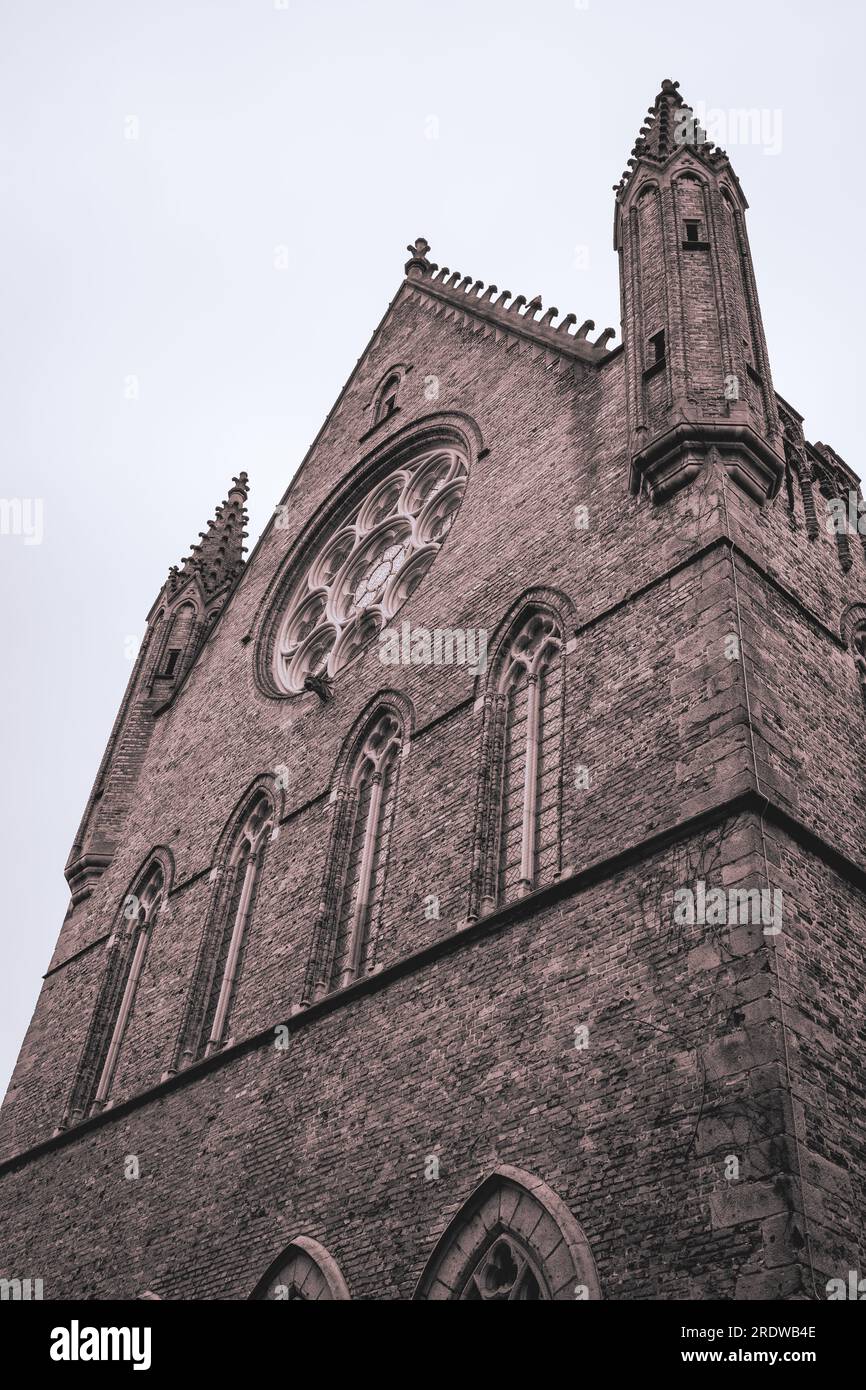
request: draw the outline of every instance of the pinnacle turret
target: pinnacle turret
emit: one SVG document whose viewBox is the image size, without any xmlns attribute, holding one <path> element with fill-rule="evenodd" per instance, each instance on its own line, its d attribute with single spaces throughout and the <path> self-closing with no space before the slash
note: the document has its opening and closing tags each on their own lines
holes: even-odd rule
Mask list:
<svg viewBox="0 0 866 1390">
<path fill-rule="evenodd" d="M 169 575 L 169 592 L 172 593 L 193 575 L 197 575 L 206 594 L 214 594 L 236 578 L 243 566 L 248 517 L 245 504 L 248 496 L 248 475 L 242 471 L 233 481 L 227 497 L 216 510 L 215 517 L 208 522 L 208 529 L 200 534 L 199 542 L 191 546 L 191 553 L 177 566 L 171 568 Z"/>
<path fill-rule="evenodd" d="M 714 448 L 734 481 L 759 505 L 776 495 L 784 470 L 778 415 L 745 223 L 746 200 L 726 154 L 711 142 L 675 82 L 665 78 L 646 119 L 616 193 L 613 242 L 620 256 L 620 283 L 632 459 L 630 485 L 659 502 L 701 473 Z"/>
<path fill-rule="evenodd" d="M 614 191 L 621 192 L 629 182 L 639 161 L 644 160 L 661 165 L 678 149 L 687 146 L 700 157 L 716 164 L 727 157 L 708 137 L 692 111 L 679 92 L 679 82 L 666 78 L 649 109 L 618 185 L 614 185 Z"/>
</svg>

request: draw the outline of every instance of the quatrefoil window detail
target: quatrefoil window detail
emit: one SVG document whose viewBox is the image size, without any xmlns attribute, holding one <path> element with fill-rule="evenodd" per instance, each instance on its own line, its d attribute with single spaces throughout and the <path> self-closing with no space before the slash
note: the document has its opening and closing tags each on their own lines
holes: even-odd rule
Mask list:
<svg viewBox="0 0 866 1390">
<path fill-rule="evenodd" d="M 535 1273 L 527 1255 L 503 1235 L 485 1253 L 472 1272 L 460 1296 L 463 1301 L 541 1301 L 549 1298 L 540 1276 Z"/>
</svg>

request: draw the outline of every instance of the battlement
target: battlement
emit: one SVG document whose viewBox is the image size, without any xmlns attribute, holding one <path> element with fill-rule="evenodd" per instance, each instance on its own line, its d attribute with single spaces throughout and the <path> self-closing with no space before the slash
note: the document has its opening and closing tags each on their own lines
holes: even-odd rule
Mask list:
<svg viewBox="0 0 866 1390">
<path fill-rule="evenodd" d="M 577 315 L 569 313 L 553 324 L 559 313 L 558 307 L 550 307 L 539 317 L 544 306 L 539 295 L 528 301 L 524 294 L 513 297 L 510 290 L 499 291 L 495 283 L 485 286 L 484 282 L 437 265 L 428 259 L 429 243 L 422 237 L 406 247 L 412 255 L 405 267 L 407 278 L 430 295 L 505 330 L 508 334 L 527 338 L 558 353 L 587 362 L 600 362 L 611 354 L 606 344 L 615 336 L 615 329 L 607 327 L 593 342 L 587 336 L 596 326 L 592 319 L 585 320 L 576 329 Z"/>
</svg>

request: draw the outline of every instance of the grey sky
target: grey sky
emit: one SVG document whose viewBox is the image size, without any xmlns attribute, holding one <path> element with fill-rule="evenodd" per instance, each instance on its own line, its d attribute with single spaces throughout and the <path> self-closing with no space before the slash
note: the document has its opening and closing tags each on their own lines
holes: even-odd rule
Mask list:
<svg viewBox="0 0 866 1390">
<path fill-rule="evenodd" d="M 611 243 L 614 185 L 663 76 L 679 79 L 686 100 L 724 113 L 720 132 L 752 206 L 749 226 L 776 388 L 805 414 L 807 436 L 828 442 L 860 473 L 857 341 L 864 311 L 859 255 L 860 180 L 854 166 L 860 131 L 864 8 L 852 0 L 728 0 L 722 5 L 684 6 L 680 0 L 461 0 L 234 0 L 20 2 L 0 6 L 0 141 L 2 145 L 0 497 L 43 499 L 43 543 L 0 534 L 3 872 L 0 992 L 0 1092 L 5 1088 L 69 899 L 62 869 L 131 667 L 127 653 L 168 570 L 186 552 L 239 469 L 249 470 L 252 545 L 399 283 L 408 240 L 424 234 L 438 263 L 619 329 L 617 266 Z M 743 111 L 764 112 L 745 144 Z"/>
</svg>

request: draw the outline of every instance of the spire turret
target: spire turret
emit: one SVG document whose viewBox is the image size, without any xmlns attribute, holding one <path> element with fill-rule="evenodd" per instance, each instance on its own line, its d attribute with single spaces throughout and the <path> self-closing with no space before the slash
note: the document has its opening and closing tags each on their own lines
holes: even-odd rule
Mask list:
<svg viewBox="0 0 866 1390">
<path fill-rule="evenodd" d="M 75 904 L 84 899 L 111 860 L 130 806 L 154 724 L 154 715 L 172 700 L 192 668 L 243 567 L 247 520 L 248 478 L 242 471 L 189 555 L 177 566 L 172 566 L 147 619 L 147 625 L 117 720 L 65 870 Z"/>
<path fill-rule="evenodd" d="M 725 152 L 710 142 L 679 91 L 679 84 L 665 78 L 648 114 L 616 191 L 615 244 L 619 257 L 631 462 L 630 486 L 659 500 L 682 487 L 700 473 L 714 449 L 732 477 L 758 504 L 776 493 L 784 472 L 781 434 L 745 222 L 746 200 Z"/>
<path fill-rule="evenodd" d="M 679 82 L 665 78 L 641 127 L 620 182 L 614 189 L 618 193 L 624 189 L 632 177 L 639 160 L 660 166 L 683 147 L 687 147 L 702 160 L 714 166 L 727 159 L 726 153 L 707 138 L 692 109 L 679 93 Z"/>
<path fill-rule="evenodd" d="M 217 509 L 214 518 L 208 522 L 208 529 L 200 534 L 199 542 L 191 546 L 191 553 L 177 566 L 171 568 L 169 575 L 169 593 L 172 594 L 191 577 L 197 576 L 206 595 L 213 595 L 236 578 L 243 566 L 248 517 L 246 507 L 248 492 L 248 474 L 242 472 L 232 480 L 233 484 L 226 498 Z"/>
</svg>

